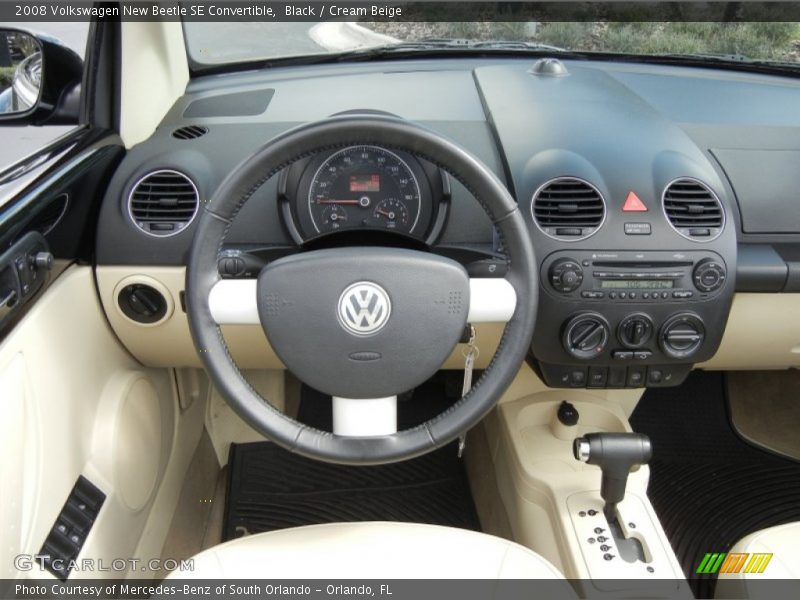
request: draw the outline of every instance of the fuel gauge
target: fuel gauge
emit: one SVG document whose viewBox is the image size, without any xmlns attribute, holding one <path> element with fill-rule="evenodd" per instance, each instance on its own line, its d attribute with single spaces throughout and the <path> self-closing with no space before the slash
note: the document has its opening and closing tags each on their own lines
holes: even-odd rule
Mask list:
<svg viewBox="0 0 800 600">
<path fill-rule="evenodd" d="M 331 204 L 324 209 L 322 213 L 322 220 L 332 229 L 337 229 L 340 227 L 345 225 L 348 218 L 347 210 L 341 206 L 335 204 Z"/>
</svg>

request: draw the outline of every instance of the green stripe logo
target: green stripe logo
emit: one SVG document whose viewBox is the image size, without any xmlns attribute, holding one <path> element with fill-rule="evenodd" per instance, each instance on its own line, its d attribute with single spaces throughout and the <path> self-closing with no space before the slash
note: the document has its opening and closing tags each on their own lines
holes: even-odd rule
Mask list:
<svg viewBox="0 0 800 600">
<path fill-rule="evenodd" d="M 696 571 L 697 574 L 715 574 L 722 564 L 726 556 L 726 553 L 706 553 Z"/>
</svg>

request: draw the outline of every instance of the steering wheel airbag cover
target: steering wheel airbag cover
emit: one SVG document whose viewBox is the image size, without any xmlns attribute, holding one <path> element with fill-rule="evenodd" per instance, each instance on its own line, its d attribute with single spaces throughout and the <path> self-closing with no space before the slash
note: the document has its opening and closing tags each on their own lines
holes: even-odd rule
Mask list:
<svg viewBox="0 0 800 600">
<path fill-rule="evenodd" d="M 417 251 L 387 248 L 364 247 L 325 250 L 298 254 L 276 261 L 263 269 L 258 280 L 257 302 L 261 322 L 272 347 L 283 362 L 300 380 L 329 395 L 358 399 L 394 396 L 422 384 L 438 370 L 453 350 L 463 332 L 468 312 L 469 279 L 464 267 L 452 260 Z"/>
<path fill-rule="evenodd" d="M 446 444 L 471 427 L 487 414 L 513 380 L 529 350 L 534 328 L 538 290 L 537 269 L 532 243 L 522 213 L 502 182 L 479 160 L 456 144 L 432 131 L 397 118 L 374 116 L 345 116 L 300 126 L 273 139 L 242 163 L 224 180 L 200 215 L 194 236 L 187 269 L 186 298 L 190 329 L 198 352 L 215 386 L 238 414 L 253 427 L 284 447 L 312 458 L 348 464 L 377 464 L 410 458 Z M 209 293 L 220 278 L 217 269 L 217 258 L 232 222 L 241 207 L 263 183 L 293 162 L 319 151 L 336 149 L 359 144 L 376 145 L 412 153 L 444 169 L 468 189 L 483 207 L 496 227 L 508 258 L 507 280 L 514 288 L 518 301 L 513 316 L 508 322 L 493 359 L 467 395 L 445 412 L 423 425 L 391 435 L 370 437 L 341 437 L 303 425 L 271 406 L 248 383 L 231 358 L 220 329 L 210 313 Z"/>
</svg>

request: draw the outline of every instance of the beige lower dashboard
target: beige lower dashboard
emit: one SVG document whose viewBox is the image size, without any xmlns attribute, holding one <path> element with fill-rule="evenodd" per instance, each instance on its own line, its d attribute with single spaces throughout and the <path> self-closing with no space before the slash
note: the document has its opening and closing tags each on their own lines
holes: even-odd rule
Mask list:
<svg viewBox="0 0 800 600">
<path fill-rule="evenodd" d="M 189 330 L 187 316 L 181 306 L 180 293 L 184 290 L 185 268 L 175 267 L 98 266 L 96 272 L 98 288 L 103 306 L 111 326 L 125 347 L 144 365 L 155 367 L 199 367 L 201 363 L 193 344 Z M 718 369 L 781 369 L 800 366 L 800 294 L 747 294 L 736 294 L 721 348 L 715 356 L 699 367 Z M 243 369 L 284 368 L 259 326 L 223 326 L 223 334 L 234 358 Z M 147 283 L 160 290 L 167 298 L 168 310 L 163 320 L 156 324 L 144 325 L 132 321 L 123 314 L 116 301 L 117 292 L 124 285 L 136 282 Z M 485 368 L 493 355 L 503 330 L 503 325 L 490 323 L 476 326 L 479 351 L 476 368 Z M 464 361 L 461 344 L 443 366 L 447 369 L 462 369 Z"/>
<path fill-rule="evenodd" d="M 122 343 L 135 358 L 145 365 L 155 367 L 200 367 L 201 362 L 193 344 L 189 329 L 187 316 L 181 306 L 180 295 L 185 287 L 185 268 L 177 267 L 97 266 L 96 271 L 97 283 L 101 301 L 111 326 Z M 250 325 L 222 326 L 223 334 L 233 357 L 241 368 L 254 369 L 279 369 L 284 367 L 270 345 L 261 327 Z M 145 283 L 157 289 L 166 297 L 168 308 L 165 316 L 159 323 L 143 325 L 132 320 L 123 314 L 116 300 L 118 291 L 128 283 Z M 483 323 L 476 326 L 476 340 L 480 353 L 476 361 L 476 368 L 485 368 L 493 356 L 503 331 L 504 324 Z M 463 345 L 459 345 L 445 364 L 445 369 L 463 369 L 464 364 Z"/>
</svg>

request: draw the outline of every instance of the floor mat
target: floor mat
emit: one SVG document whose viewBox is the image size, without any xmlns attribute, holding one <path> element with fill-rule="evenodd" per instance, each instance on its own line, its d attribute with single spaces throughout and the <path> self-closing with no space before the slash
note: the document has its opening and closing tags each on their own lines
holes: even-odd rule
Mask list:
<svg viewBox="0 0 800 600">
<path fill-rule="evenodd" d="M 800 399 L 797 394 L 800 389 L 800 371 L 794 370 L 784 371 L 748 371 L 726 373 L 726 388 L 732 425 L 743 438 L 755 445 L 800 462 Z"/>
<path fill-rule="evenodd" d="M 361 467 L 326 464 L 291 453 L 267 442 L 232 445 L 229 460 L 229 477 L 224 524 L 224 539 L 229 540 L 245 534 L 320 523 L 382 520 L 426 523 L 481 530 L 462 462 L 454 444 L 412 460 L 388 465 Z M 447 402 L 437 383 L 416 390 L 415 396 L 400 403 L 398 417 L 402 427 L 417 422 Z M 298 419 L 320 428 L 330 429 L 330 398 L 304 388 Z"/>
<path fill-rule="evenodd" d="M 697 575 L 695 571 L 706 552 L 727 552 L 735 542 L 754 531 L 788 522 L 800 520 L 800 464 L 763 451 L 741 439 L 731 427 L 724 397 L 725 383 L 722 374 L 696 371 L 678 388 L 648 389 L 630 419 L 633 429 L 651 436 L 654 451 L 648 494 L 695 594 L 700 598 L 713 597 L 716 575 Z"/>
</svg>

